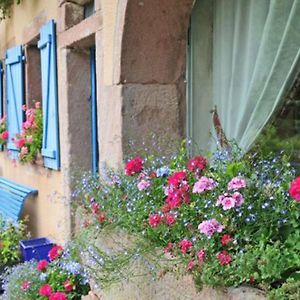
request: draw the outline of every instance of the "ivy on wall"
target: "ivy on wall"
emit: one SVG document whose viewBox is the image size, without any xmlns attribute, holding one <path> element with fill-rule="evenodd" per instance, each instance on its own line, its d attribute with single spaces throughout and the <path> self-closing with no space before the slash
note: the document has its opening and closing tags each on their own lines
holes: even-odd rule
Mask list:
<svg viewBox="0 0 300 300">
<path fill-rule="evenodd" d="M 18 5 L 23 0 L 0 0 L 0 20 L 2 20 L 10 16 L 10 9 L 11 7 L 14 3 L 15 1 Z"/>
</svg>

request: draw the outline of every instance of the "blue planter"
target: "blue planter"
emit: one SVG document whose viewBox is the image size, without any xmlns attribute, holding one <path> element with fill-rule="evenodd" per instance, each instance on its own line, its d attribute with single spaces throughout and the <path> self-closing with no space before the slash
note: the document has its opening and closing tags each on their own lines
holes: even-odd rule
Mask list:
<svg viewBox="0 0 300 300">
<path fill-rule="evenodd" d="M 48 253 L 52 248 L 54 244 L 49 239 L 45 238 L 39 238 L 35 239 L 27 240 L 20 241 L 20 245 L 21 251 L 23 258 L 24 261 L 29 261 L 33 259 L 40 260 L 41 260 L 45 259 L 49 261 Z"/>
</svg>

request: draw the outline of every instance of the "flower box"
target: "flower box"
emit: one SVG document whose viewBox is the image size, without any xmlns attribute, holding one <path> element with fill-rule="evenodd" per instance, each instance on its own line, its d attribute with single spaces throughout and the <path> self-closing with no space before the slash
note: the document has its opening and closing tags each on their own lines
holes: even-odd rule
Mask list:
<svg viewBox="0 0 300 300">
<path fill-rule="evenodd" d="M 39 238 L 35 239 L 27 240 L 20 241 L 20 245 L 21 251 L 23 258 L 24 261 L 29 261 L 33 259 L 40 260 L 45 259 L 49 261 L 48 254 L 48 253 L 51 249 L 53 246 L 53 242 L 46 238 Z"/>
</svg>

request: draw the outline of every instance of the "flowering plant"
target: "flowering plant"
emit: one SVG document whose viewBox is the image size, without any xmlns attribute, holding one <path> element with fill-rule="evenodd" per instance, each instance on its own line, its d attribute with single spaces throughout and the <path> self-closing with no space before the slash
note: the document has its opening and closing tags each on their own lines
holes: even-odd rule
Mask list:
<svg viewBox="0 0 300 300">
<path fill-rule="evenodd" d="M 81 295 L 87 295 L 90 289 L 86 276 L 82 267 L 78 262 L 74 261 L 71 250 L 63 251 L 62 247 L 58 246 L 54 246 L 50 251 L 48 256 L 50 261 L 45 260 L 25 262 L 8 270 L 4 276 L 5 299 L 22 299 L 26 300 L 47 299 L 54 300 L 81 299 Z"/>
<path fill-rule="evenodd" d="M 157 249 L 161 249 L 161 254 L 168 253 L 185 265 L 185 271 L 193 276 L 197 286 L 207 285 L 214 286 L 237 286 L 243 284 L 250 284 L 269 292 L 276 299 L 285 299 L 280 297 L 286 284 L 293 284 L 300 275 L 300 246 L 298 242 L 300 237 L 300 178 L 293 181 L 295 174 L 285 156 L 273 158 L 263 158 L 256 154 L 243 155 L 235 146 L 230 152 L 224 149 L 217 152 L 209 159 L 199 155 L 189 160 L 184 146 L 180 153 L 169 160 L 149 156 L 144 158 L 138 157 L 128 161 L 123 172 L 107 175 L 102 179 L 84 178 L 76 195 L 81 197 L 84 214 L 83 231 L 94 230 L 114 227 L 142 237 Z M 113 266 L 120 272 L 120 265 L 99 250 L 102 264 L 98 264 L 99 273 L 112 272 Z M 143 246 L 139 243 L 135 250 L 137 255 L 141 255 Z M 83 247 L 89 247 L 88 241 Z M 158 261 L 162 257 L 157 255 Z M 91 276 L 96 276 L 94 271 Z"/>
<path fill-rule="evenodd" d="M 2 145 L 6 144 L 9 135 L 7 129 L 6 116 L 5 116 L 0 119 L 0 145 Z"/>
<path fill-rule="evenodd" d="M 22 132 L 16 136 L 13 140 L 15 145 L 19 151 L 19 160 L 24 163 L 25 162 L 33 162 L 36 160 L 37 156 L 40 151 L 42 147 L 43 128 L 43 124 L 42 111 L 40 107 L 40 102 L 35 102 L 35 108 L 27 108 L 24 104 L 23 109 L 26 116 L 26 120 L 22 126 Z"/>
</svg>

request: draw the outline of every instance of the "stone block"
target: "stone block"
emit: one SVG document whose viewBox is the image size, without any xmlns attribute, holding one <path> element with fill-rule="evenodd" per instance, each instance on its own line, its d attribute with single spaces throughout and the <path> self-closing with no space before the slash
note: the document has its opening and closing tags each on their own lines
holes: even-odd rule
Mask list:
<svg viewBox="0 0 300 300">
<path fill-rule="evenodd" d="M 63 4 L 60 8 L 59 27 L 58 29 L 60 33 L 61 32 L 66 30 L 72 27 L 81 22 L 84 18 L 84 9 L 83 7 L 79 5 L 74 3 L 67 2 Z"/>
</svg>

